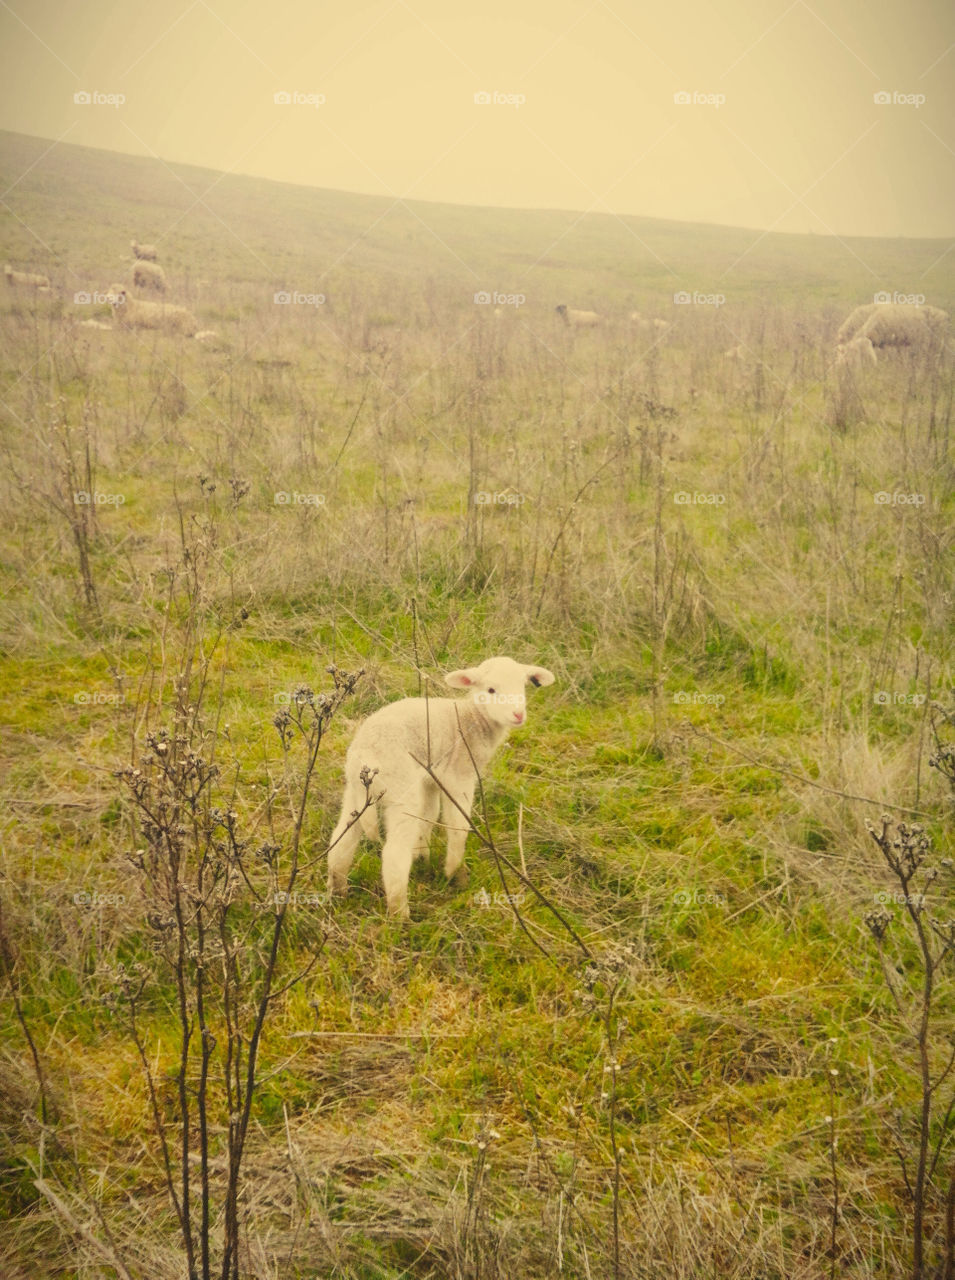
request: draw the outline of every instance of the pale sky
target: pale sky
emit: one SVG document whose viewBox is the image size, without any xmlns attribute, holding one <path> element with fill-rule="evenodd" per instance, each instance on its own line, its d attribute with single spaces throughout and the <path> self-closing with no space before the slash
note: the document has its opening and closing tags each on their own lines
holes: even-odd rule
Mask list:
<svg viewBox="0 0 955 1280">
<path fill-rule="evenodd" d="M 0 0 L 0 35 L 4 67 L 0 127 L 47 138 L 319 187 L 460 204 L 587 210 L 818 234 L 951 237 L 955 230 L 955 6 L 949 0 L 805 2 L 801 0 L 682 0 L 639 4 L 622 0 L 363 0 L 150 0 Z M 77 104 L 76 92 L 111 99 Z"/>
</svg>

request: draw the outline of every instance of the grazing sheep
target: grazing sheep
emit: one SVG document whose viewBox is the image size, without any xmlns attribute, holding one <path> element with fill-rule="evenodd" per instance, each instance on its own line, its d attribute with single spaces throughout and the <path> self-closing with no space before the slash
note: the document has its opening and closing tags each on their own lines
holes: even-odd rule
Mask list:
<svg viewBox="0 0 955 1280">
<path fill-rule="evenodd" d="M 426 855 L 430 831 L 440 816 L 447 831 L 446 876 L 450 879 L 461 869 L 476 783 L 511 729 L 525 721 L 525 685 L 552 685 L 555 675 L 540 666 L 526 666 L 507 657 L 494 657 L 473 668 L 455 671 L 444 677 L 450 686 L 469 690 L 470 698 L 408 698 L 386 705 L 361 724 L 346 754 L 343 808 L 330 842 L 328 882 L 331 895 L 345 893 L 348 875 L 361 835 L 380 840 L 379 810 L 384 820 L 385 838 L 382 854 L 382 875 L 389 913 L 408 918 L 408 881 L 413 860 Z M 377 770 L 367 795 L 374 803 L 363 810 L 367 794 L 360 775 L 364 769 Z M 429 763 L 441 787 L 418 762 Z"/>
<path fill-rule="evenodd" d="M 198 323 L 190 311 L 183 307 L 159 302 L 145 301 L 133 298 L 124 286 L 114 284 L 110 290 L 110 300 L 114 316 L 120 326 L 127 328 L 160 329 L 180 333 L 188 337 L 194 336 L 198 330 Z"/>
<path fill-rule="evenodd" d="M 136 240 L 132 240 L 131 246 L 134 256 L 137 260 L 142 260 L 154 262 L 158 261 L 158 254 L 156 246 L 152 245 L 140 245 Z"/>
<path fill-rule="evenodd" d="M 133 285 L 138 288 L 147 288 L 162 293 L 166 292 L 167 284 L 166 277 L 162 267 L 154 262 L 146 261 L 137 261 L 133 270 Z"/>
<path fill-rule="evenodd" d="M 942 345 L 946 338 L 949 318 L 946 312 L 936 307 L 891 303 L 872 303 L 855 308 L 840 327 L 837 336 L 837 361 L 840 350 L 859 338 L 867 339 L 873 348 L 898 348 Z M 864 345 L 856 349 L 864 352 Z"/>
<path fill-rule="evenodd" d="M 740 362 L 746 360 L 746 352 L 744 344 L 741 343 L 727 350 L 723 354 L 723 359 L 729 361 Z"/>
<path fill-rule="evenodd" d="M 651 322 L 647 319 L 638 311 L 633 311 L 629 313 L 628 320 L 632 327 L 643 331 L 651 329 Z"/>
<path fill-rule="evenodd" d="M 195 334 L 195 340 L 201 342 L 212 342 L 218 340 L 218 335 L 217 331 L 211 330 L 202 330 Z"/>
<path fill-rule="evenodd" d="M 598 313 L 591 311 L 582 311 L 569 308 L 564 304 L 560 304 L 554 309 L 568 327 L 575 328 L 593 327 L 601 324 L 602 319 Z"/>
<path fill-rule="evenodd" d="M 660 331 L 664 331 L 670 329 L 670 322 L 659 318 L 654 318 L 652 321 L 652 327 Z"/>
<path fill-rule="evenodd" d="M 867 336 L 857 335 L 837 348 L 836 363 L 837 367 L 860 367 L 866 364 L 876 365 L 878 360 L 875 348 L 872 341 Z"/>
<path fill-rule="evenodd" d="M 14 270 L 8 262 L 4 266 L 4 272 L 8 285 L 15 287 L 31 288 L 41 292 L 50 292 L 50 280 L 44 275 Z"/>
</svg>

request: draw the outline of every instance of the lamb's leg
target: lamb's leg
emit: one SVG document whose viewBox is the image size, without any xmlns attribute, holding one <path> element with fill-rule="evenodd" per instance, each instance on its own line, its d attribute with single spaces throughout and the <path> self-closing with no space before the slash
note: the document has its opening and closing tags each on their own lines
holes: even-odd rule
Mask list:
<svg viewBox="0 0 955 1280">
<path fill-rule="evenodd" d="M 362 833 L 362 824 L 352 817 L 353 813 L 362 809 L 363 797 L 352 787 L 346 786 L 340 819 L 330 838 L 328 858 L 328 889 L 331 896 L 343 894 L 347 892 L 347 879 Z"/>
<path fill-rule="evenodd" d="M 473 803 L 475 783 L 463 787 L 450 789 L 453 800 L 447 795 L 442 794 L 442 817 L 447 830 L 447 850 L 445 864 L 445 876 L 460 886 L 466 885 L 468 878 L 467 868 L 462 865 L 469 826 L 465 815 L 470 816 Z"/>
<path fill-rule="evenodd" d="M 422 820 L 420 824 L 414 855 L 415 861 L 419 858 L 426 858 L 428 854 L 430 837 L 433 826 L 438 820 L 440 812 L 440 804 L 441 796 L 436 788 L 428 788 L 425 793 L 424 802 L 421 812 Z"/>
<path fill-rule="evenodd" d="M 386 836 L 382 852 L 382 877 L 389 913 L 405 919 L 409 918 L 408 895 L 408 883 L 412 864 L 423 840 L 426 844 L 431 824 L 417 816 L 422 806 L 417 803 L 413 805 L 394 804 L 388 808 L 385 817 Z"/>
</svg>

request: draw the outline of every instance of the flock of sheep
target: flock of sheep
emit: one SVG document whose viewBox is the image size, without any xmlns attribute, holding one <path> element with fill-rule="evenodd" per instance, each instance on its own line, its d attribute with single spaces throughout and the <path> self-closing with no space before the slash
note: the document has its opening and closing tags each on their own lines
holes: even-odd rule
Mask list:
<svg viewBox="0 0 955 1280">
<path fill-rule="evenodd" d="M 408 698 L 385 706 L 365 720 L 356 733 L 346 755 L 343 806 L 328 849 L 328 886 L 332 896 L 346 892 L 348 873 L 362 835 L 381 841 L 383 824 L 382 875 L 389 913 L 408 918 L 408 881 L 413 862 L 427 853 L 431 830 L 440 823 L 447 832 L 446 876 L 460 879 L 475 790 L 486 767 L 512 728 L 524 724 L 526 709 L 525 687 L 551 685 L 556 677 L 543 667 L 525 665 L 507 657 L 494 657 L 476 667 L 452 672 L 444 678 L 450 686 L 468 691 L 466 698 Z M 837 331 L 836 365 L 876 365 L 879 351 L 909 348 L 941 351 L 948 346 L 949 314 L 933 306 L 875 302 L 855 308 Z M 201 340 L 214 337 L 213 331 L 199 331 L 197 320 L 185 306 L 133 297 L 126 285 L 112 285 L 109 298 L 117 324 L 123 328 L 157 329 Z M 132 286 L 165 296 L 168 284 L 155 247 L 133 241 Z M 47 294 L 52 289 L 47 276 L 15 270 L 7 263 L 3 269 L 9 287 Z M 569 329 L 594 329 L 604 323 L 601 314 L 560 304 L 555 313 Z M 630 312 L 630 330 L 666 333 L 671 322 Z M 745 361 L 747 348 L 741 343 L 723 354 L 726 359 Z M 112 326 L 93 319 L 81 322 L 85 327 L 108 328 Z"/>
<path fill-rule="evenodd" d="M 835 353 L 835 366 L 857 368 L 878 363 L 878 352 L 893 349 L 939 350 L 947 344 L 949 316 L 945 311 L 932 306 L 901 303 L 875 302 L 856 307 L 839 328 Z M 567 327 L 574 330 L 595 328 L 603 324 L 605 318 L 595 311 L 575 309 L 561 303 L 554 311 Z M 658 318 L 648 318 L 633 310 L 628 317 L 629 326 L 635 331 L 656 332 L 662 336 L 671 328 L 671 322 Z M 744 344 L 737 344 L 723 353 L 726 360 L 744 362 L 748 354 Z"/>
<path fill-rule="evenodd" d="M 134 297 L 127 285 L 116 283 L 109 286 L 108 297 L 114 318 L 120 328 L 160 330 L 206 341 L 217 337 L 213 330 L 201 331 L 194 315 L 186 307 L 170 303 Z M 160 296 L 166 294 L 168 287 L 165 273 L 158 261 L 158 251 L 154 245 L 141 244 L 133 240 L 131 246 L 133 254 L 132 285 L 138 290 L 147 290 Z M 14 270 L 8 262 L 3 269 L 9 287 L 47 294 L 51 292 L 50 280 L 46 276 Z M 113 326 L 103 321 L 91 318 L 79 322 L 81 328 L 108 330 Z"/>
</svg>

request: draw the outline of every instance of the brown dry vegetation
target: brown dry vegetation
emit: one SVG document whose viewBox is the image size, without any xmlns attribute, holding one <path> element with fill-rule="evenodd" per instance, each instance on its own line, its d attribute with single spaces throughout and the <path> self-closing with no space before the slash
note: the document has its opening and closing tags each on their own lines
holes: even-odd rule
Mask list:
<svg viewBox="0 0 955 1280">
<path fill-rule="evenodd" d="M 919 961 L 866 819 L 920 817 L 940 858 L 952 855 L 951 796 L 930 760 L 932 701 L 951 705 L 953 617 L 952 356 L 904 350 L 863 371 L 833 369 L 833 333 L 861 292 L 826 293 L 808 247 L 779 236 L 777 287 L 764 288 L 765 258 L 739 270 L 724 307 L 669 304 L 670 331 L 632 334 L 628 309 L 663 312 L 666 294 L 612 268 L 599 224 L 544 278 L 528 273 L 525 305 L 497 317 L 436 248 L 385 234 L 336 266 L 327 247 L 295 266 L 250 183 L 241 237 L 257 251 L 233 266 L 201 223 L 162 254 L 172 298 L 221 335 L 216 350 L 172 335 L 78 329 L 74 292 L 106 287 L 105 237 L 122 246 L 139 225 L 115 192 L 74 258 L 34 262 L 54 280 L 54 298 L 5 298 L 2 309 L 3 814 L 0 866 L 5 1007 L 0 1070 L 2 1261 L 8 1275 L 181 1277 L 184 1255 L 162 1170 L 146 1074 L 129 1037 L 116 966 L 145 965 L 141 1031 L 166 1124 L 176 1125 L 176 1000 L 151 942 L 147 885 L 127 857 L 143 844 L 141 816 L 116 771 L 156 758 L 147 742 L 186 705 L 191 741 L 221 766 L 213 800 L 288 868 L 306 765 L 294 746 L 285 758 L 274 723 L 302 684 L 329 692 L 328 664 L 366 674 L 328 727 L 301 828 L 302 866 L 285 918 L 277 985 L 314 966 L 270 1008 L 241 1195 L 241 1275 L 365 1277 L 719 1277 L 802 1280 L 911 1274 L 911 1207 L 896 1147 L 912 1161 L 920 1099 L 912 1037 L 902 1029 L 863 918 L 877 902 L 889 906 L 892 969 L 918 995 Z M 470 889 L 451 890 L 435 869 L 414 872 L 409 927 L 384 918 L 376 855 L 366 850 L 348 901 L 325 906 L 322 849 L 336 817 L 344 743 L 361 714 L 493 652 L 542 663 L 558 674 L 485 778 L 487 833 L 573 925 L 591 958 L 526 886 L 514 921 L 491 854 L 472 837 Z M 208 1129 L 214 1251 L 221 1241 L 228 1106 L 214 1089 Z M 929 1263 L 939 1264 L 949 1162 L 942 1093 L 931 1133 L 945 1153 L 928 1194 Z M 940 966 L 929 1054 L 943 1070 L 954 1010 L 946 965 Z M 601 332 L 570 334 L 552 314 L 561 297 L 606 312 Z M 476 211 L 472 235 L 492 288 L 516 291 Z M 292 188 L 273 193 L 277 224 L 307 225 Z M 254 978 L 263 914 L 245 906 L 246 960 Z M 938 919 L 952 913 L 951 874 L 943 869 L 932 890 Z M 367 226 L 342 196 L 342 249 Z M 60 205 L 84 218 L 80 187 L 64 172 Z M 274 303 L 276 291 L 324 292 L 318 305 Z M 535 231 L 503 213 L 499 244 Z M 871 260 L 889 264 L 899 246 L 864 246 Z M 54 215 L 27 183 L 36 225 Z M 950 308 L 950 276 L 928 298 Z"/>
</svg>

